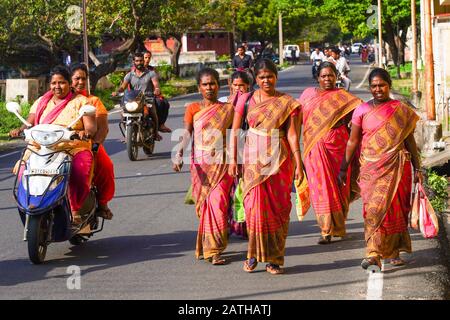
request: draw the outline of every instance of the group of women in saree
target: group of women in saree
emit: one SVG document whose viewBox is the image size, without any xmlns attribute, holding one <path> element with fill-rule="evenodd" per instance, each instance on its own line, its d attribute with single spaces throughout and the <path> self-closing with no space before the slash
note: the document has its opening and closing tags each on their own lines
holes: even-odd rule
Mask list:
<svg viewBox="0 0 450 320">
<path fill-rule="evenodd" d="M 219 76 L 215 70 L 206 68 L 200 71 L 197 77 L 198 86 L 204 100 L 187 105 L 185 116 L 185 132 L 174 160 L 174 171 L 181 171 L 184 151 L 193 135 L 191 158 L 192 195 L 196 204 L 196 212 L 200 220 L 197 237 L 196 258 L 202 257 L 215 265 L 226 264 L 222 254 L 227 246 L 229 230 L 230 193 L 239 176 L 242 181 L 245 223 L 248 239 L 247 257 L 242 268 L 247 272 L 254 272 L 259 262 L 266 262 L 266 272 L 282 275 L 291 208 L 291 191 L 294 180 L 307 179 L 312 203 L 321 232 L 318 244 L 330 244 L 333 237 L 346 237 L 345 223 L 351 201 L 360 195 L 362 199 L 367 251 L 362 267 L 381 268 L 381 259 L 390 259 L 395 266 L 404 263 L 399 256 L 400 251 L 411 252 L 411 241 L 407 229 L 412 179 L 411 162 L 416 172 L 414 179 L 421 179 L 419 159 L 413 133 L 418 117 L 409 107 L 389 97 L 391 81 L 388 73 L 382 69 L 373 69 L 369 78 L 373 99 L 366 103 L 344 90 L 336 88 L 337 71 L 333 64 L 324 61 L 319 68 L 319 88 L 307 88 L 297 100 L 276 90 L 278 70 L 271 60 L 263 59 L 254 64 L 258 89 L 250 93 L 236 89 L 226 102 L 218 102 Z M 244 123 L 248 125 L 242 149 L 238 138 Z M 300 133 L 303 125 L 303 164 L 300 147 Z M 226 135 L 231 128 L 230 140 Z"/>
<path fill-rule="evenodd" d="M 77 132 L 80 139 L 58 144 L 56 148 L 67 151 L 72 157 L 72 171 L 70 176 L 68 193 L 74 226 L 81 223 L 81 217 L 78 213 L 90 191 L 92 183 L 96 186 L 99 206 L 98 215 L 106 219 L 111 219 L 113 215 L 107 204 L 112 199 L 115 191 L 113 163 L 107 154 L 103 146 L 108 130 L 107 110 L 99 98 L 88 94 L 87 87 L 88 70 L 84 64 L 74 64 L 70 70 L 63 66 L 55 66 L 50 75 L 50 90 L 34 102 L 30 110 L 27 121 L 32 125 L 45 124 L 53 124 L 67 127 L 71 123 L 78 117 L 78 112 L 83 105 L 92 105 L 96 107 L 96 115 L 84 115 L 72 128 Z M 18 137 L 26 128 L 25 124 L 19 128 L 12 130 L 9 136 Z M 98 147 L 93 149 L 94 144 Z M 20 168 L 17 173 L 21 174 Z"/>
</svg>

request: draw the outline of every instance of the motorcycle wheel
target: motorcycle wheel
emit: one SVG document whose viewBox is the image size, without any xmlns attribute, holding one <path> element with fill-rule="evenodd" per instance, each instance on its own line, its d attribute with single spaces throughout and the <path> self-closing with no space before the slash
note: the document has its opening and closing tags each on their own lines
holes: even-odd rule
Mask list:
<svg viewBox="0 0 450 320">
<path fill-rule="evenodd" d="M 138 135 L 138 131 L 136 126 L 132 124 L 126 127 L 126 131 L 127 149 L 128 156 L 131 161 L 136 161 L 138 157 L 138 140 L 137 142 Z"/>
<path fill-rule="evenodd" d="M 33 264 L 42 264 L 45 259 L 47 248 L 47 237 L 49 225 L 49 220 L 48 215 L 41 215 L 39 216 L 31 216 L 29 217 L 27 237 L 29 258 Z"/>
</svg>

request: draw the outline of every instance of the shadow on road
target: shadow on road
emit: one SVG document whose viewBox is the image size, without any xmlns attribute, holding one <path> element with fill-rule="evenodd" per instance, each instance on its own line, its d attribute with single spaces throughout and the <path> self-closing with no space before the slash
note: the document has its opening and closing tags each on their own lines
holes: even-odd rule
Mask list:
<svg viewBox="0 0 450 320">
<path fill-rule="evenodd" d="M 82 270 L 82 275 L 94 272 L 103 271 L 120 266 L 124 266 L 152 260 L 177 258 L 183 256 L 185 252 L 192 253 L 192 245 L 195 241 L 197 235 L 195 231 L 180 231 L 172 233 L 155 235 L 123 236 L 89 241 L 79 246 L 74 246 L 70 248 L 71 251 L 65 254 L 65 258 L 59 259 L 47 260 L 43 265 L 32 265 L 29 260 L 24 258 L 13 260 L 0 261 L 0 268 L 1 272 L 0 281 L 0 286 L 12 286 L 20 284 L 49 279 L 68 278 L 66 274 L 55 276 L 48 276 L 54 269 L 61 268 L 66 268 L 72 265 L 79 266 Z"/>
</svg>

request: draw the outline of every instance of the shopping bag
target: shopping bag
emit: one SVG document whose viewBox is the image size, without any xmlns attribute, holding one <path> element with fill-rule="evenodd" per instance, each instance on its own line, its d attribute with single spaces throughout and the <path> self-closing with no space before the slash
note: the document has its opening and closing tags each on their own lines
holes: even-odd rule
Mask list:
<svg viewBox="0 0 450 320">
<path fill-rule="evenodd" d="M 418 190 L 418 184 L 415 185 L 414 196 L 412 202 L 412 206 L 410 220 L 410 227 L 416 230 L 419 230 L 419 226 L 420 206 L 420 196 Z"/>
<path fill-rule="evenodd" d="M 243 179 L 239 179 L 239 181 L 236 187 L 233 200 L 233 219 L 237 222 L 241 223 L 245 221 L 245 213 L 243 201 L 243 191 L 242 189 Z"/>
<path fill-rule="evenodd" d="M 425 191 L 423 187 L 420 183 L 417 183 L 416 188 L 416 195 L 414 199 L 416 203 L 414 208 L 414 201 L 413 204 L 413 208 L 411 216 L 411 226 L 413 227 L 418 225 L 420 231 L 424 238 L 433 238 L 437 236 L 439 231 L 439 227 L 438 220 L 437 216 L 429 200 L 426 195 Z M 418 199 L 417 201 L 416 196 Z"/>
<path fill-rule="evenodd" d="M 190 205 L 195 204 L 195 201 L 192 195 L 192 186 L 190 186 L 185 196 L 185 198 L 184 203 Z"/>
<path fill-rule="evenodd" d="M 299 221 L 302 221 L 304 218 L 311 205 L 310 200 L 310 195 L 309 188 L 305 172 L 303 175 L 303 179 L 301 181 L 297 180 L 294 181 L 294 183 L 296 191 L 296 211 Z"/>
</svg>

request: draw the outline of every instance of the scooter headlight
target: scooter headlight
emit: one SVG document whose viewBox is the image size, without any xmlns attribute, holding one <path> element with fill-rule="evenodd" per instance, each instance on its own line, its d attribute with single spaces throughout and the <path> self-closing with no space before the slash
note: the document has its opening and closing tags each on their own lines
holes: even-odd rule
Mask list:
<svg viewBox="0 0 450 320">
<path fill-rule="evenodd" d="M 125 105 L 126 110 L 129 112 L 134 112 L 138 109 L 139 105 L 136 101 L 132 101 L 134 102 L 127 102 Z"/>
<path fill-rule="evenodd" d="M 55 131 L 48 131 L 32 130 L 31 135 L 31 136 L 38 144 L 46 146 L 52 145 L 56 143 L 63 137 L 64 133 L 64 132 L 59 130 Z"/>
</svg>

